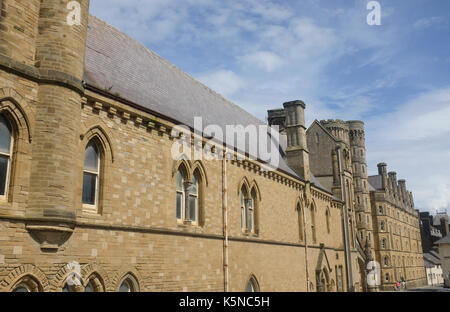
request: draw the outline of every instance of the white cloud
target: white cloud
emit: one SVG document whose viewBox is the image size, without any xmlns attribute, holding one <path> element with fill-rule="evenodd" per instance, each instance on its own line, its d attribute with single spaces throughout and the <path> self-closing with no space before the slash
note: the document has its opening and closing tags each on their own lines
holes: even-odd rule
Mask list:
<svg viewBox="0 0 450 312">
<path fill-rule="evenodd" d="M 387 162 L 390 170 L 395 171 L 399 174 L 399 178 L 406 177 L 409 189 L 413 191 L 417 209 L 435 211 L 450 208 L 450 184 L 449 180 L 450 172 L 450 131 L 450 87 L 429 91 L 402 105 L 393 113 L 386 114 L 370 119 L 366 123 L 366 134 L 369 163 L 371 171 L 375 174 L 377 162 Z"/>
<path fill-rule="evenodd" d="M 442 17 L 435 16 L 435 17 L 422 18 L 422 19 L 417 20 L 414 24 L 414 28 L 421 30 L 426 29 L 432 27 L 436 25 L 442 25 L 446 23 L 446 20 Z"/>
<path fill-rule="evenodd" d="M 253 65 L 268 72 L 270 72 L 281 67 L 284 63 L 282 59 L 276 54 L 272 52 L 266 51 L 259 51 L 247 54 L 238 58 L 243 62 L 247 64 Z"/>
<path fill-rule="evenodd" d="M 204 73 L 198 76 L 197 79 L 215 91 L 224 96 L 229 97 L 233 95 L 240 90 L 245 87 L 245 81 L 237 75 L 231 70 L 219 70 L 214 72 Z"/>
</svg>

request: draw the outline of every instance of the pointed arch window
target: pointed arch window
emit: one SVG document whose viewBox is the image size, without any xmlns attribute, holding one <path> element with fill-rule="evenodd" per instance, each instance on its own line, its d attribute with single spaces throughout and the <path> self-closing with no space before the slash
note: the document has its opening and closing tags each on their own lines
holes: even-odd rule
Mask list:
<svg viewBox="0 0 450 312">
<path fill-rule="evenodd" d="M 298 214 L 299 233 L 299 237 L 300 241 L 303 241 L 304 239 L 304 224 L 303 213 L 300 202 L 299 204 L 298 202 L 296 209 Z"/>
<path fill-rule="evenodd" d="M 244 232 L 249 233 L 257 234 L 256 225 L 256 212 L 258 203 L 256 190 L 253 188 L 250 193 L 248 191 L 245 185 L 241 187 L 240 195 L 241 217 L 241 227 Z"/>
<path fill-rule="evenodd" d="M 10 172 L 11 165 L 12 159 L 13 135 L 11 124 L 9 122 L 1 113 L 0 116 L 0 199 L 5 199 L 7 195 L 7 191 L 9 186 Z"/>
<path fill-rule="evenodd" d="M 202 185 L 202 177 L 197 168 L 193 173 L 191 182 L 188 178 L 187 171 L 184 166 L 180 166 L 176 175 L 176 217 L 179 222 L 187 224 L 199 224 L 201 203 Z"/>
<path fill-rule="evenodd" d="M 139 290 L 138 282 L 137 281 L 134 276 L 130 275 L 132 274 L 127 274 L 126 276 L 122 278 L 122 281 L 118 284 L 120 285 L 118 291 L 121 292 L 138 292 Z"/>
<path fill-rule="evenodd" d="M 197 222 L 198 218 L 199 196 L 199 176 L 197 172 L 195 172 L 193 176 L 193 179 L 192 184 L 189 191 L 189 215 L 188 217 L 189 221 L 193 222 Z"/>
<path fill-rule="evenodd" d="M 95 141 L 91 141 L 87 146 L 85 152 L 84 163 L 83 182 L 83 186 L 82 201 L 84 206 L 92 209 L 92 212 L 98 212 L 99 195 L 100 185 L 101 152 L 98 146 Z"/>
<path fill-rule="evenodd" d="M 177 173 L 176 180 L 176 215 L 178 220 L 183 220 L 183 216 L 185 215 L 185 208 L 184 210 L 185 204 L 185 175 L 181 168 L 179 169 Z"/>
<path fill-rule="evenodd" d="M 316 226 L 315 213 L 315 209 L 314 205 L 311 205 L 310 211 L 311 215 L 311 225 L 312 237 L 313 243 L 316 243 L 317 239 L 316 234 Z"/>
<path fill-rule="evenodd" d="M 248 196 L 247 192 L 245 187 L 243 186 L 240 193 L 241 212 L 241 227 L 244 231 L 246 228 L 246 222 L 247 224 L 246 217 L 246 203 Z"/>
<path fill-rule="evenodd" d="M 325 214 L 326 216 L 326 223 L 328 235 L 331 231 L 330 216 L 330 212 L 328 208 L 327 209 Z"/>
<path fill-rule="evenodd" d="M 33 278 L 34 277 L 28 276 L 26 276 L 20 280 L 12 289 L 12 292 L 22 293 L 27 292 L 42 292 L 42 288 L 38 281 Z"/>
<path fill-rule="evenodd" d="M 257 281 L 255 277 L 253 275 L 249 280 L 246 286 L 246 292 L 259 292 L 259 286 Z"/>
</svg>

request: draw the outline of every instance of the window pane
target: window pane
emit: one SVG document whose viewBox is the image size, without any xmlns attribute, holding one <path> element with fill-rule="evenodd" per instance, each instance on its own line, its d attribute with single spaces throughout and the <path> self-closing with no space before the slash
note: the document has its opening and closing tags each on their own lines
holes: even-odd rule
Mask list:
<svg viewBox="0 0 450 312">
<path fill-rule="evenodd" d="M 255 290 L 254 286 L 252 282 L 252 280 L 250 280 L 247 285 L 246 290 L 246 292 L 255 292 Z"/>
<path fill-rule="evenodd" d="M 197 198 L 193 196 L 190 196 L 189 199 L 189 217 L 191 221 L 195 222 L 196 220 L 196 214 Z"/>
<path fill-rule="evenodd" d="M 85 292 L 94 292 L 94 290 L 91 284 L 91 282 L 89 282 L 89 283 L 85 288 Z"/>
<path fill-rule="evenodd" d="M 183 177 L 180 171 L 177 172 L 176 183 L 176 187 L 177 191 L 183 191 Z"/>
<path fill-rule="evenodd" d="M 85 172 L 84 174 L 83 183 L 83 194 L 82 196 L 83 204 L 91 205 L 95 205 L 96 203 L 96 189 L 97 175 Z"/>
<path fill-rule="evenodd" d="M 119 289 L 119 292 L 131 292 L 131 288 L 129 283 L 128 281 L 124 281 L 121 285 Z"/>
<path fill-rule="evenodd" d="M 0 195 L 3 196 L 6 194 L 7 175 L 8 171 L 9 157 L 4 156 L 0 156 Z"/>
<path fill-rule="evenodd" d="M 96 145 L 92 143 L 87 146 L 85 153 L 85 161 L 84 166 L 85 170 L 87 170 L 97 172 L 98 170 L 98 150 Z"/>
<path fill-rule="evenodd" d="M 10 152 L 11 141 L 12 133 L 10 125 L 8 121 L 1 115 L 0 116 L 0 150 L 1 152 L 9 154 Z"/>
<path fill-rule="evenodd" d="M 253 211 L 251 210 L 250 212 L 249 210 L 248 229 L 250 232 L 253 231 Z"/>
<path fill-rule="evenodd" d="M 176 213 L 177 219 L 182 219 L 182 215 L 183 199 L 183 194 L 181 193 L 177 193 L 176 204 Z"/>
<path fill-rule="evenodd" d="M 195 174 L 193 178 L 193 183 L 191 188 L 190 193 L 194 195 L 198 195 L 198 180 Z"/>
<path fill-rule="evenodd" d="M 245 215 L 245 209 L 243 205 L 241 208 L 241 226 L 243 229 L 246 228 L 245 221 L 246 220 Z"/>
<path fill-rule="evenodd" d="M 22 286 L 19 286 L 13 290 L 13 292 L 20 293 L 22 293 L 29 292 L 29 291 L 26 287 Z"/>
</svg>

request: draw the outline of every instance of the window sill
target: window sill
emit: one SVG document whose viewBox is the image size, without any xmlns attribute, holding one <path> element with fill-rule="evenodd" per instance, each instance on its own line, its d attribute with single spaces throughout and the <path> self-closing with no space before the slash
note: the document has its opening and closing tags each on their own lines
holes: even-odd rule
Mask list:
<svg viewBox="0 0 450 312">
<path fill-rule="evenodd" d="M 181 228 L 201 228 L 197 222 L 195 222 L 187 220 L 177 220 L 177 226 Z"/>
<path fill-rule="evenodd" d="M 83 205 L 82 208 L 82 216 L 85 217 L 99 218 L 103 216 L 102 215 L 98 213 L 98 207 L 89 205 Z"/>
<path fill-rule="evenodd" d="M 242 230 L 242 235 L 249 237 L 251 237 L 255 238 L 259 237 L 259 234 L 258 234 L 254 232 L 250 232 L 247 230 Z"/>
</svg>

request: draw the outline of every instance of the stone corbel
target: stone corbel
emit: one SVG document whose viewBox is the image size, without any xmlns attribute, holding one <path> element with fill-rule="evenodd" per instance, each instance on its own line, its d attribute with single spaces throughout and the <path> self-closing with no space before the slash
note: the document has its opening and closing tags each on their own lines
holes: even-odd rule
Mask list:
<svg viewBox="0 0 450 312">
<path fill-rule="evenodd" d="M 74 231 L 74 224 L 57 223 L 37 222 L 33 222 L 26 225 L 26 229 L 30 234 L 40 245 L 41 251 L 54 252 L 58 251 L 61 246 L 68 240 Z"/>
</svg>

